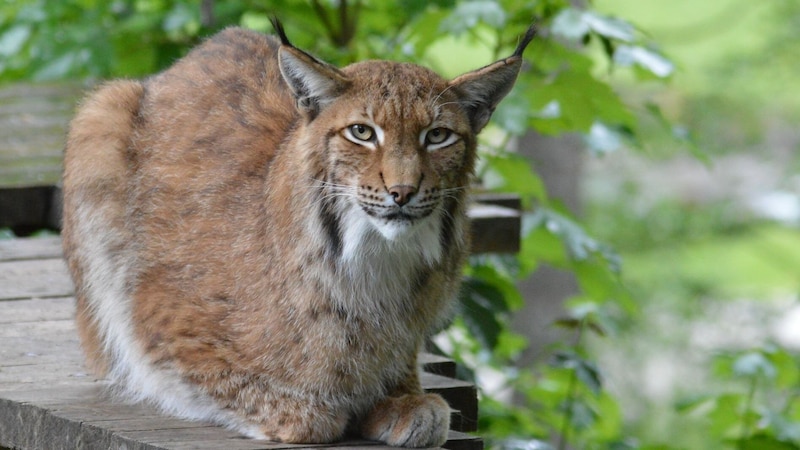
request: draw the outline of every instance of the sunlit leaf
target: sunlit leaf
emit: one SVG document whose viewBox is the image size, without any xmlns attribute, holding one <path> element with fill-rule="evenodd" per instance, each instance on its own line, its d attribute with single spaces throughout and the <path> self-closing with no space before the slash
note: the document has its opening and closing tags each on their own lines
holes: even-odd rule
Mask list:
<svg viewBox="0 0 800 450">
<path fill-rule="evenodd" d="M 498 450 L 555 450 L 555 448 L 545 441 L 530 439 L 522 439 L 517 438 L 513 439 L 508 439 L 504 440 L 499 443 Z"/>
<path fill-rule="evenodd" d="M 636 65 L 647 70 L 659 78 L 666 78 L 670 76 L 674 73 L 675 67 L 672 61 L 653 51 L 640 46 L 626 45 L 620 45 L 615 50 L 613 59 L 616 64 L 627 67 Z"/>
<path fill-rule="evenodd" d="M 73 68 L 80 61 L 80 51 L 63 54 L 62 56 L 51 61 L 35 72 L 33 76 L 33 80 L 40 81 L 52 80 L 66 77 L 71 73 Z"/>
<path fill-rule="evenodd" d="M 520 258 L 520 271 L 523 276 L 532 272 L 538 265 L 539 261 L 543 261 L 556 267 L 565 268 L 568 266 L 568 256 L 561 240 L 557 235 L 549 231 L 543 224 L 546 217 L 540 210 L 535 211 L 537 212 L 525 214 L 522 221 L 523 229 L 523 238 L 521 243 Z"/>
<path fill-rule="evenodd" d="M 573 42 L 581 41 L 591 31 L 592 31 L 605 38 L 629 42 L 633 41 L 635 37 L 635 29 L 631 24 L 623 20 L 603 15 L 591 10 L 581 10 L 573 8 L 565 8 L 554 18 L 551 30 L 553 33 Z"/>
<path fill-rule="evenodd" d="M 595 427 L 590 432 L 590 436 L 593 441 L 612 441 L 616 438 L 619 438 L 624 421 L 622 411 L 620 406 L 612 395 L 604 391 L 599 394 L 594 402 L 594 407 L 597 414 L 597 419 Z M 612 445 L 608 448 L 615 450 L 635 449 L 639 446 L 626 446 L 624 442 L 620 442 Z"/>
<path fill-rule="evenodd" d="M 598 155 L 610 153 L 620 149 L 622 145 L 622 135 L 618 130 L 599 121 L 592 124 L 588 134 L 584 134 L 584 140 L 589 150 Z"/>
<path fill-rule="evenodd" d="M 769 379 L 775 378 L 777 373 L 775 367 L 761 352 L 753 351 L 744 354 L 737 358 L 733 363 L 732 369 L 734 374 L 741 376 L 749 377 L 762 376 Z"/>
<path fill-rule="evenodd" d="M 30 25 L 26 24 L 20 24 L 11 27 L 0 36 L 0 56 L 9 57 L 19 52 L 25 44 L 31 35 L 32 30 Z"/>
<path fill-rule="evenodd" d="M 709 431 L 714 435 L 720 437 L 725 436 L 731 431 L 742 424 L 741 413 L 741 406 L 744 400 L 742 395 L 738 394 L 723 394 L 714 399 L 711 409 L 706 416 L 710 419 Z"/>
<path fill-rule="evenodd" d="M 551 27 L 551 31 L 555 34 L 571 41 L 580 41 L 590 30 L 589 24 L 584 19 L 584 12 L 580 10 L 572 8 L 565 8 L 554 18 Z"/>
<path fill-rule="evenodd" d="M 630 42 L 634 40 L 635 36 L 635 28 L 628 22 L 614 17 L 606 16 L 590 10 L 583 13 L 583 21 L 588 25 L 591 30 L 600 35 L 607 38 L 614 39 L 626 42 Z"/>
<path fill-rule="evenodd" d="M 440 31 L 449 32 L 458 35 L 474 27 L 481 22 L 486 24 L 494 28 L 502 28 L 505 24 L 507 19 L 507 15 L 500 4 L 494 1 L 488 0 L 475 0 L 473 1 L 466 1 L 458 3 L 456 7 L 449 16 L 445 20 L 441 22 Z"/>
<path fill-rule="evenodd" d="M 542 199 L 546 198 L 545 188 L 541 179 L 532 169 L 531 164 L 528 160 L 517 154 L 505 152 L 500 154 L 492 154 L 482 155 L 482 158 L 487 165 L 485 170 L 481 175 L 484 187 L 491 190 L 505 192 L 515 192 L 521 196 L 525 202 L 531 199 Z"/>
</svg>

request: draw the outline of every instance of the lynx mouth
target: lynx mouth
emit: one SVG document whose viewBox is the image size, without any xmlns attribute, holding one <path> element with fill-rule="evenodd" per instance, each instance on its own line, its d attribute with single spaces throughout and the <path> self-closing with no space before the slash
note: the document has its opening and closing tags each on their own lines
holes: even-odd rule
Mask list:
<svg viewBox="0 0 800 450">
<path fill-rule="evenodd" d="M 390 222 L 405 222 L 410 224 L 417 220 L 418 220 L 425 216 L 420 217 L 414 216 L 406 212 L 401 210 L 401 211 L 391 213 L 380 218 L 385 221 Z"/>
</svg>

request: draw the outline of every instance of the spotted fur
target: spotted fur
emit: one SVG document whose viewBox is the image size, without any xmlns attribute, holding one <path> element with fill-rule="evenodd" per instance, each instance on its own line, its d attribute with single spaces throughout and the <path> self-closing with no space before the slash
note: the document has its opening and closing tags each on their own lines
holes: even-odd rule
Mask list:
<svg viewBox="0 0 800 450">
<path fill-rule="evenodd" d="M 63 239 L 66 257 L 76 286 L 77 322 L 88 365 L 110 380 L 123 398 L 152 403 L 171 415 L 219 423 L 251 437 L 301 443 L 330 443 L 350 431 L 394 445 L 417 447 L 443 444 L 449 424 L 449 406 L 438 396 L 421 393 L 415 357 L 423 342 L 450 315 L 468 245 L 465 198 L 475 158 L 476 135 L 502 97 L 510 90 L 521 64 L 521 48 L 510 57 L 449 82 L 421 66 L 382 61 L 361 62 L 338 70 L 292 46 L 281 31 L 280 40 L 232 27 L 211 38 L 165 72 L 142 81 L 114 81 L 100 87 L 84 101 L 71 124 L 65 155 Z"/>
</svg>

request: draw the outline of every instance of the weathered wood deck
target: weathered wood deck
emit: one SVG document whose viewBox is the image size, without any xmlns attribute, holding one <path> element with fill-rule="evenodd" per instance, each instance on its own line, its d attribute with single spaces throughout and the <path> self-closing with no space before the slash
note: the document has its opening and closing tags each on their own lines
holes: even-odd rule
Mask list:
<svg viewBox="0 0 800 450">
<path fill-rule="evenodd" d="M 88 374 L 84 367 L 73 320 L 74 304 L 72 285 L 62 259 L 59 237 L 0 241 L 0 446 L 25 449 L 72 448 L 182 449 L 273 449 L 302 447 L 245 439 L 235 433 L 208 424 L 188 422 L 164 416 L 149 406 L 123 404 L 109 398 L 104 392 L 107 383 Z M 426 370 L 422 378 L 426 389 L 442 394 L 459 413 L 454 414 L 453 428 L 462 431 L 474 431 L 477 418 L 477 401 L 475 388 L 471 384 L 453 379 L 455 368 L 451 361 L 429 355 L 423 355 Z M 480 439 L 453 431 L 447 448 L 477 450 L 481 448 Z M 372 442 L 353 440 L 337 443 L 337 447 L 376 447 Z"/>
</svg>

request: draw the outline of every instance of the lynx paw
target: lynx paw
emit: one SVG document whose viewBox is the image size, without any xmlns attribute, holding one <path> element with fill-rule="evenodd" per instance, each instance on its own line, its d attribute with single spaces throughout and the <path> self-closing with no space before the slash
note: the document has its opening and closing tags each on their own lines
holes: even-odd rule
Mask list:
<svg viewBox="0 0 800 450">
<path fill-rule="evenodd" d="M 382 441 L 392 446 L 420 448 L 425 447 L 437 447 L 445 443 L 449 429 L 450 411 L 449 405 L 438 395 L 432 394 L 408 395 L 387 398 L 376 405 L 368 417 L 363 421 L 361 429 L 363 436 L 368 439 Z"/>
</svg>

